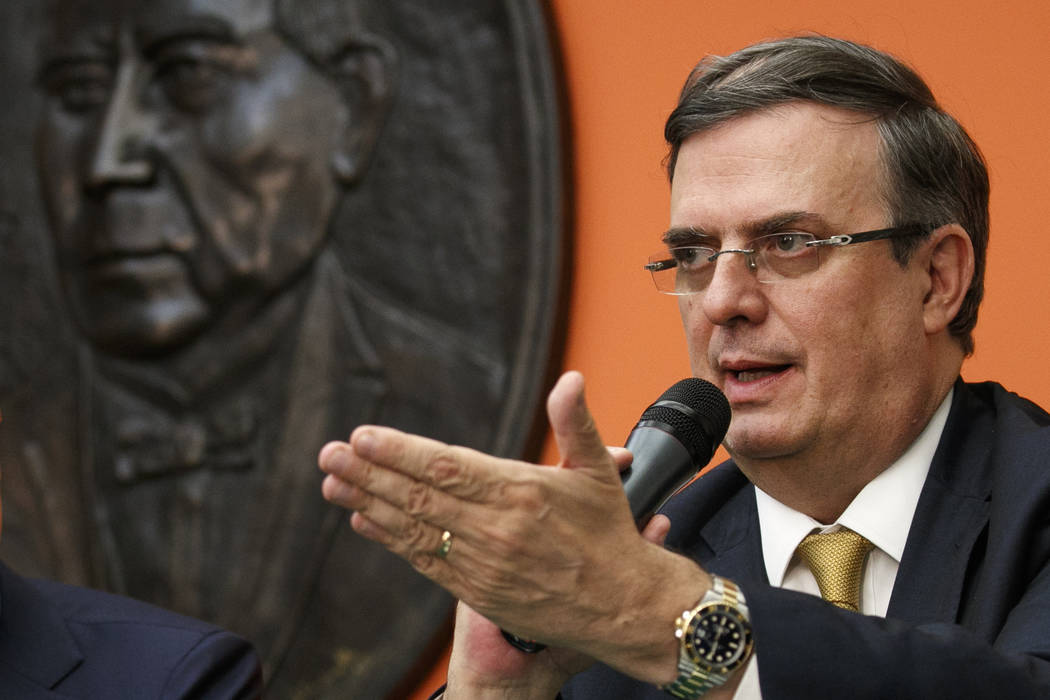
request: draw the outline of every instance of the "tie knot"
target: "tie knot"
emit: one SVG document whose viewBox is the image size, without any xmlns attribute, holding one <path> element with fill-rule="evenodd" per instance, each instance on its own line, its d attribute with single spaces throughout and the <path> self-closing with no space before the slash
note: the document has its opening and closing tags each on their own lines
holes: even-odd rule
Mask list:
<svg viewBox="0 0 1050 700">
<path fill-rule="evenodd" d="M 824 599 L 842 608 L 859 611 L 862 576 L 866 558 L 874 546 L 870 541 L 852 530 L 844 528 L 832 533 L 814 533 L 806 536 L 798 546 L 797 551 L 813 573 Z"/>
</svg>

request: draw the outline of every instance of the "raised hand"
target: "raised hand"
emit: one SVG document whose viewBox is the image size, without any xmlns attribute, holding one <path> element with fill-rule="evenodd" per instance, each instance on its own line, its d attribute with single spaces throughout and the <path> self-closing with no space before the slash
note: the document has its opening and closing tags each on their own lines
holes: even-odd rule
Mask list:
<svg viewBox="0 0 1050 700">
<path fill-rule="evenodd" d="M 621 487 L 618 463 L 600 437 L 584 401 L 582 376 L 570 371 L 559 380 L 548 399 L 548 413 L 562 462 L 554 467 L 498 458 L 386 428 L 367 426 L 355 430 L 348 443 L 330 443 L 320 452 L 320 467 L 329 474 L 322 486 L 326 499 L 355 511 L 350 521 L 357 532 L 384 545 L 496 625 L 522 637 L 581 652 L 641 678 L 665 681 L 674 676 L 674 643 L 668 625 L 685 606 L 699 599 L 709 579 L 695 564 L 663 550 L 638 534 Z M 449 531 L 452 545 L 443 550 L 442 537 Z"/>
</svg>

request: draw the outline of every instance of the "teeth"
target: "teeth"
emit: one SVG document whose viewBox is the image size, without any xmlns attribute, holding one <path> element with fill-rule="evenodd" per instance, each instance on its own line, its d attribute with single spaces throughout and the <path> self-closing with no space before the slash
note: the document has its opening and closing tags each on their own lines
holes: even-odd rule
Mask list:
<svg viewBox="0 0 1050 700">
<path fill-rule="evenodd" d="M 737 380 L 745 383 L 755 381 L 771 375 L 775 373 L 775 370 L 769 369 L 763 369 L 759 370 L 751 370 L 741 371 L 737 373 Z"/>
</svg>

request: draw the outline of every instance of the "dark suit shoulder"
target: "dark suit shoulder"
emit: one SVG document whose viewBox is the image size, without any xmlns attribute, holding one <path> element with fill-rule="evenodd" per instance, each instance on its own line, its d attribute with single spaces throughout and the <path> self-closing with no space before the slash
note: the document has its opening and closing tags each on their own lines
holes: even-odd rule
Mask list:
<svg viewBox="0 0 1050 700">
<path fill-rule="evenodd" d="M 0 603 L 0 657 L 11 672 L 45 690 L 62 696 L 119 700 L 135 698 L 187 698 L 232 699 L 260 697 L 262 683 L 258 658 L 248 642 L 215 626 L 132 599 L 84 588 L 43 580 L 24 579 L 3 566 L 3 588 Z M 0 695 L 4 695 L 3 678 L 0 674 Z"/>
<path fill-rule="evenodd" d="M 1016 489 L 1039 490 L 1037 483 L 1050 485 L 1050 467 L 1046 458 L 1050 451 L 1050 415 L 1043 408 L 994 382 L 966 383 L 960 380 L 956 383 L 954 400 L 930 473 L 930 479 L 963 496 L 984 500 L 991 499 L 994 492 L 1003 495 Z"/>
<path fill-rule="evenodd" d="M 970 383 L 960 382 L 957 387 L 962 386 L 964 391 L 969 393 L 975 401 L 982 403 L 994 411 L 998 419 L 1020 430 L 1038 430 L 1050 427 L 1050 414 L 1036 403 L 1014 392 L 1008 390 L 998 383 L 987 381 L 988 382 Z"/>
<path fill-rule="evenodd" d="M 213 625 L 190 617 L 184 616 L 138 600 L 93 589 L 70 585 L 43 579 L 24 579 L 26 583 L 60 610 L 63 617 L 69 624 L 88 625 L 101 625 L 114 624 L 171 629 L 177 634 L 199 636 L 222 630 Z"/>
</svg>

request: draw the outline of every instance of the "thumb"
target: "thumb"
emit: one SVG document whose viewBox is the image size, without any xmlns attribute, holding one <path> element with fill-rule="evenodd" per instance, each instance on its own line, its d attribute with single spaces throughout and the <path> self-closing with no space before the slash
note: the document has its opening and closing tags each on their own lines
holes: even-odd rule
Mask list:
<svg viewBox="0 0 1050 700">
<path fill-rule="evenodd" d="M 547 407 L 548 416 L 555 441 L 560 453 L 563 467 L 576 468 L 600 465 L 608 466 L 612 461 L 608 451 L 599 434 L 584 398 L 584 382 L 582 374 L 576 371 L 570 371 L 561 376 L 548 396 Z"/>
</svg>

